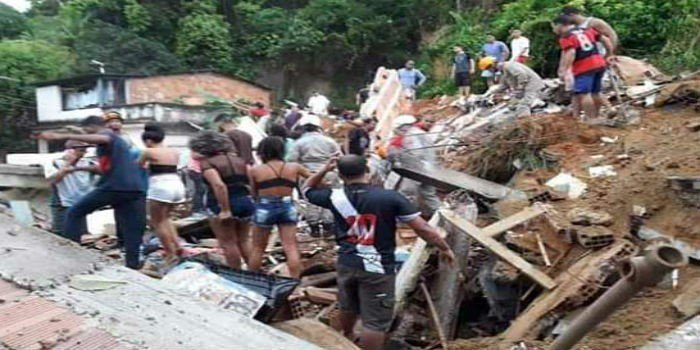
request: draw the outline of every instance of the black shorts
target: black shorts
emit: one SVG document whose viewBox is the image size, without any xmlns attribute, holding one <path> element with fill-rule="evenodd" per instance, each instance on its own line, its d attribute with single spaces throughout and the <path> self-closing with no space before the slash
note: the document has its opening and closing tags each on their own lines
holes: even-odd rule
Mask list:
<svg viewBox="0 0 700 350">
<path fill-rule="evenodd" d="M 469 72 L 458 72 L 456 73 L 455 74 L 455 82 L 456 86 L 461 87 L 470 87 L 471 83 L 470 75 Z"/>
<path fill-rule="evenodd" d="M 339 265 L 337 265 L 337 279 L 339 294 L 339 306 L 342 311 L 349 312 L 359 315 L 362 321 L 363 326 L 370 330 L 381 332 L 386 332 L 390 329 L 393 317 L 395 286 L 395 275 L 388 275 L 377 273 L 368 272 Z"/>
</svg>

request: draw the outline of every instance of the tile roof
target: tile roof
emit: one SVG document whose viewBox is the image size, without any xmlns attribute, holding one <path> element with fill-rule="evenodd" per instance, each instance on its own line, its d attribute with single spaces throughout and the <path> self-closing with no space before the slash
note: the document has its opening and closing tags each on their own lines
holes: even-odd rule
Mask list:
<svg viewBox="0 0 700 350">
<path fill-rule="evenodd" d="M 130 348 L 117 341 L 114 337 L 103 331 L 87 326 L 85 320 L 80 316 L 53 302 L 34 295 L 30 295 L 27 291 L 19 288 L 8 282 L 0 281 L 0 345 L 13 350 L 36 349 L 86 350 L 91 349 L 125 350 Z"/>
</svg>

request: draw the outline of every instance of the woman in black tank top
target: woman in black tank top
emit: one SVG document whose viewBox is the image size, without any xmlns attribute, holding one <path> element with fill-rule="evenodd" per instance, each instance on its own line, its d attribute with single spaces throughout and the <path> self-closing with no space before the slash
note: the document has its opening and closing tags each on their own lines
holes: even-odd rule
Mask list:
<svg viewBox="0 0 700 350">
<path fill-rule="evenodd" d="M 241 269 L 241 257 L 248 261 L 251 253 L 250 238 L 250 227 L 248 222 L 254 211 L 254 207 L 248 186 L 247 165 L 245 161 L 235 153 L 231 153 L 233 147 L 229 138 L 225 135 L 211 131 L 202 131 L 194 138 L 189 141 L 191 150 L 201 155 L 200 161 L 203 176 L 208 188 L 204 201 L 210 218 L 210 226 L 223 250 L 228 265 L 233 268 Z"/>
<path fill-rule="evenodd" d="M 249 174 L 252 192 L 256 199 L 253 238 L 253 250 L 249 265 L 250 270 L 257 271 L 261 268 L 264 251 L 267 246 L 270 232 L 273 227 L 277 225 L 285 253 L 290 274 L 294 278 L 299 278 L 301 271 L 301 263 L 296 240 L 298 216 L 292 196 L 300 178 L 306 178 L 310 176 L 310 172 L 302 166 L 296 163 L 288 163 L 284 162 L 285 150 L 285 140 L 279 137 L 267 137 L 259 143 L 257 153 L 264 163 L 250 169 Z"/>
</svg>

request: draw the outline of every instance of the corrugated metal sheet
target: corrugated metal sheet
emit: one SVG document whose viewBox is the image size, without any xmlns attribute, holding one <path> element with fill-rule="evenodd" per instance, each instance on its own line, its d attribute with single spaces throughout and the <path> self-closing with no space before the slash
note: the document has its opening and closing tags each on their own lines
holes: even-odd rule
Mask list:
<svg viewBox="0 0 700 350">
<path fill-rule="evenodd" d="M 8 282 L 0 281 L 0 307 L 0 345 L 13 350 L 36 349 L 50 349 L 77 350 L 100 349 L 114 350 L 129 349 L 122 345 L 110 334 L 94 328 L 86 328 L 84 319 L 65 308 L 55 303 L 39 297 L 30 295 L 27 291 L 18 288 Z"/>
</svg>

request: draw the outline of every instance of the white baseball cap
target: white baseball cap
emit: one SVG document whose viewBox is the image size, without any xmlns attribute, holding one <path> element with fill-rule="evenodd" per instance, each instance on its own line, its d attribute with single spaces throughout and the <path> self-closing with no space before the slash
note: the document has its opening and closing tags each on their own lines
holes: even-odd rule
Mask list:
<svg viewBox="0 0 700 350">
<path fill-rule="evenodd" d="M 393 128 L 398 128 L 402 126 L 407 125 L 413 124 L 417 122 L 417 120 L 414 116 L 410 115 L 399 115 L 393 122 Z"/>
<path fill-rule="evenodd" d="M 319 117 L 315 115 L 308 114 L 304 116 L 299 120 L 299 125 L 303 126 L 306 125 L 312 125 L 316 126 L 321 127 L 321 120 Z"/>
</svg>

